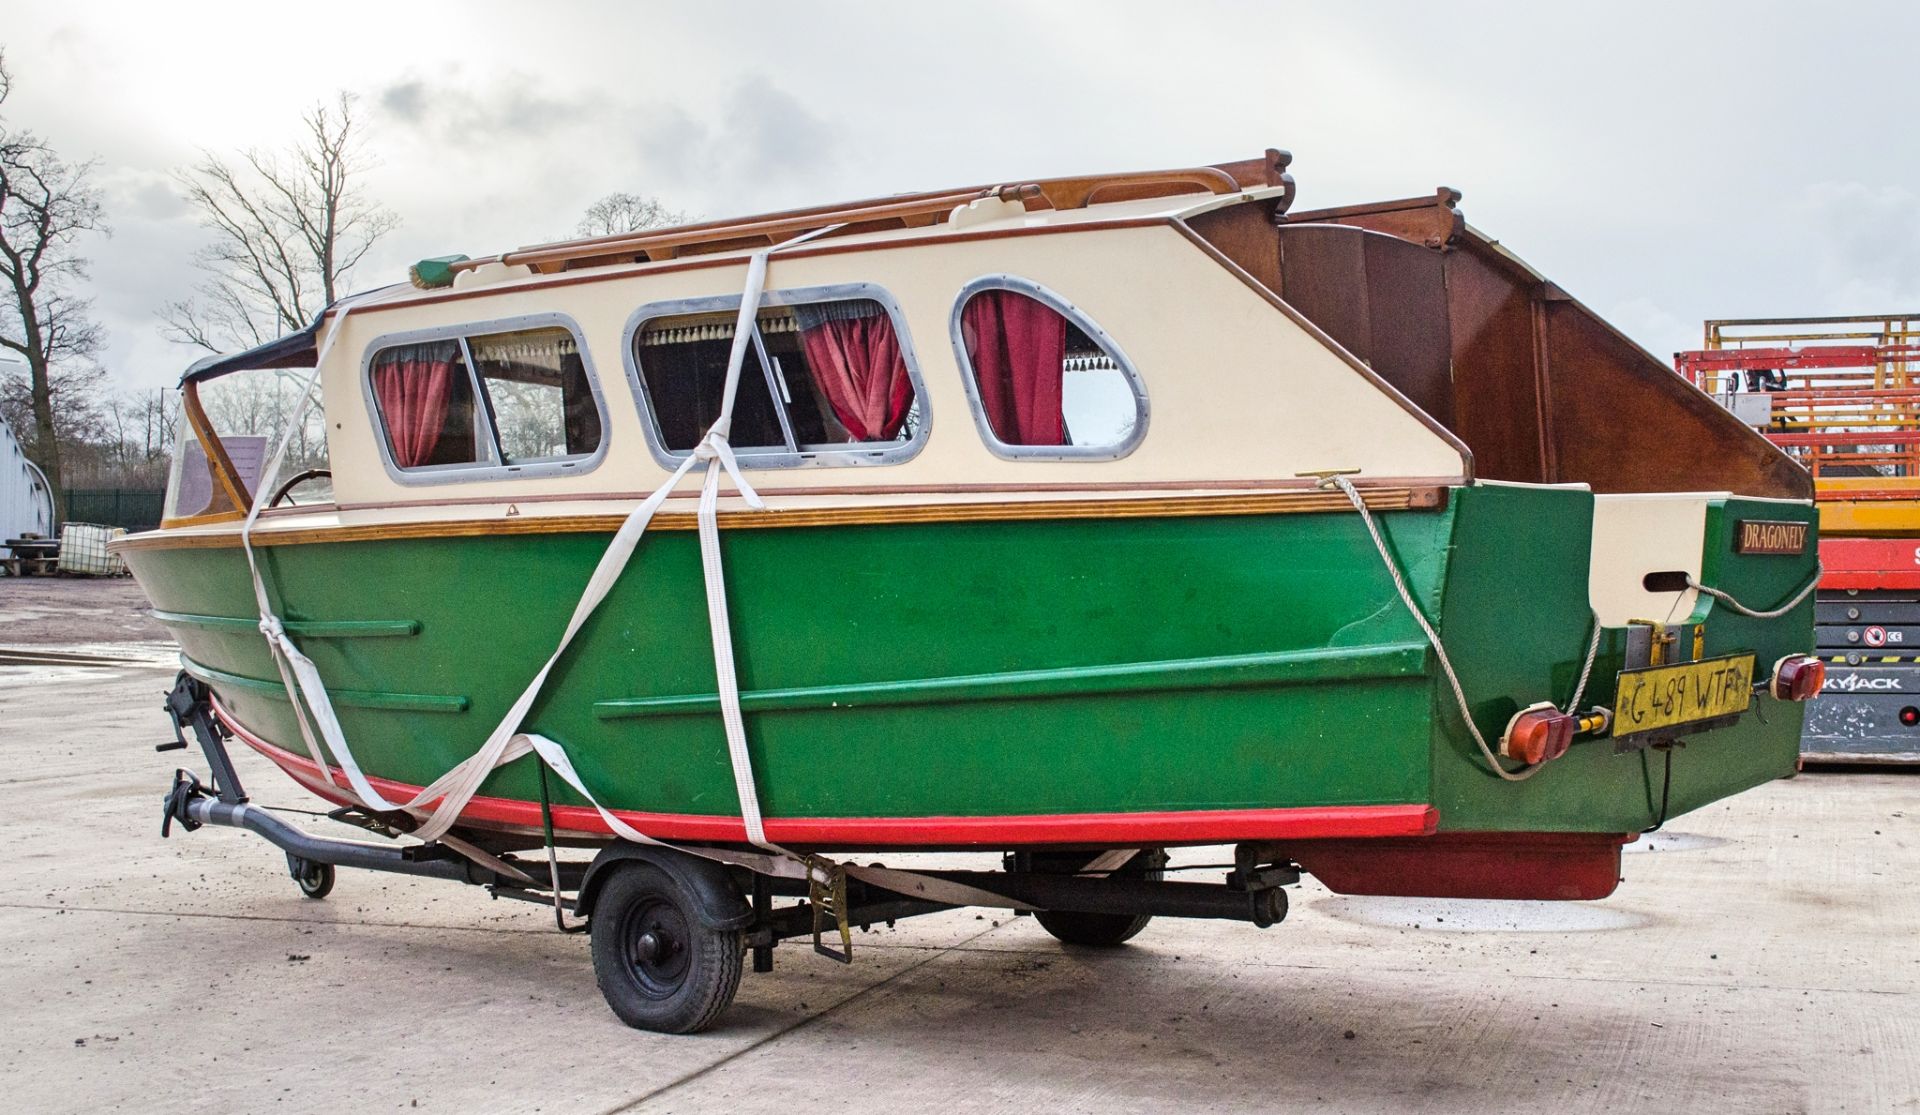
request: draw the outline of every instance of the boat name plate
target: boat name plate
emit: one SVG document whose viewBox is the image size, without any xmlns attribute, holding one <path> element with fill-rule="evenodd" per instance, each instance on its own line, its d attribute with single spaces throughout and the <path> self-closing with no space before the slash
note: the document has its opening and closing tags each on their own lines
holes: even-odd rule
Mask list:
<svg viewBox="0 0 1920 1115">
<path fill-rule="evenodd" d="M 1742 554 L 1760 554 L 1791 555 L 1805 552 L 1810 526 L 1806 522 L 1742 519 L 1736 522 L 1735 552 Z"/>
</svg>

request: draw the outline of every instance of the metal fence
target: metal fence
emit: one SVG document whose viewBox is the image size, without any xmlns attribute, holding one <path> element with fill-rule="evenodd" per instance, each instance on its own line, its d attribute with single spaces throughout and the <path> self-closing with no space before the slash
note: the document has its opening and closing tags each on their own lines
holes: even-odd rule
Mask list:
<svg viewBox="0 0 1920 1115">
<path fill-rule="evenodd" d="M 64 503 L 62 521 L 100 524 L 112 527 L 122 527 L 131 532 L 154 529 L 158 526 L 162 515 L 164 492 L 159 490 L 111 488 L 107 489 L 68 489 L 63 494 Z"/>
</svg>

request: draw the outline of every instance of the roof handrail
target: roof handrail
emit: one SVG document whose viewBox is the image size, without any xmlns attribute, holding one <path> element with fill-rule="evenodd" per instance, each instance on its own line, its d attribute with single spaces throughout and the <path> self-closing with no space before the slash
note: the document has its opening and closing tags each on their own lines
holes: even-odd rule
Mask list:
<svg viewBox="0 0 1920 1115">
<path fill-rule="evenodd" d="M 645 255 L 650 259 L 672 259 L 682 247 L 747 240 L 775 241 L 823 227 L 894 221 L 910 222 L 917 217 L 930 217 L 990 195 L 992 191 L 973 190 L 927 196 L 898 202 L 741 221 L 647 231 L 599 241 L 511 251 L 496 258 L 507 265 L 529 265 L 539 269 L 544 265 L 565 264 L 611 256 Z M 469 269 L 485 261 L 468 261 L 452 265 L 453 271 Z"/>
<path fill-rule="evenodd" d="M 988 196 L 1016 197 L 1032 209 L 1079 209 L 1091 204 L 1205 192 L 1221 195 L 1266 186 L 1286 187 L 1285 203 L 1291 203 L 1293 179 L 1286 171 L 1292 155 L 1270 148 L 1259 158 L 1208 166 L 1044 179 L 1017 186 L 981 186 L 915 193 L 738 218 L 699 222 L 680 226 L 533 245 L 489 257 L 450 263 L 449 272 L 470 270 L 486 264 L 528 265 L 539 271 L 556 271 L 583 265 L 605 265 L 626 258 L 671 259 L 689 249 L 726 250 L 746 242 L 768 242 L 835 225 L 847 225 L 850 232 L 871 231 L 874 224 L 927 225 L 942 222 L 954 208 Z"/>
</svg>

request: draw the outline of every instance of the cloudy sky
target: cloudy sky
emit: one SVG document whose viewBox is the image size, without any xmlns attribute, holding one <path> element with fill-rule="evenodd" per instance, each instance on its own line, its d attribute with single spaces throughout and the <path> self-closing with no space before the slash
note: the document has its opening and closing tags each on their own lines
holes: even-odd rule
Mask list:
<svg viewBox="0 0 1920 1115">
<path fill-rule="evenodd" d="M 306 106 L 343 88 L 362 98 L 377 166 L 368 188 L 404 221 L 354 276 L 357 287 L 397 281 L 411 259 L 457 251 L 474 255 L 566 234 L 591 199 L 616 189 L 655 194 L 673 206 L 714 217 L 919 188 L 1248 158 L 1271 144 L 1293 150 L 1302 208 L 1428 193 L 1439 183 L 1462 189 L 1467 216 L 1659 354 L 1696 344 L 1702 317 L 1920 310 L 1920 97 L 1913 77 L 1920 5 L 1761 3 L 1223 3 L 658 3 L 127 3 L 2 0 L 0 38 L 17 83 L 7 114 L 76 158 L 96 158 L 114 235 L 91 246 L 96 314 L 110 332 L 109 370 L 128 388 L 168 383 L 193 354 L 160 338 L 154 312 L 197 281 L 189 259 L 203 237 L 169 174 L 198 153 L 284 143 Z"/>
</svg>

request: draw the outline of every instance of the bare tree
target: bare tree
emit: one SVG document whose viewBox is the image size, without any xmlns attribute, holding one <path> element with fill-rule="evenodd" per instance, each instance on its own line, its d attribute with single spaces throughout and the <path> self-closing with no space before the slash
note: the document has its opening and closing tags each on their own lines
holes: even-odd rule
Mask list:
<svg viewBox="0 0 1920 1115">
<path fill-rule="evenodd" d="M 688 223 L 693 218 L 687 213 L 669 209 L 656 198 L 624 192 L 613 192 L 601 198 L 588 207 L 575 229 L 577 236 L 587 238 L 633 232 Z"/>
<path fill-rule="evenodd" d="M 304 327 L 340 295 L 351 271 L 381 237 L 399 225 L 396 214 L 364 196 L 361 179 L 370 164 L 363 151 L 354 98 L 343 92 L 332 102 L 315 105 L 302 119 L 301 135 L 283 150 L 250 149 L 231 160 L 204 151 L 201 161 L 177 174 L 177 180 L 215 238 L 195 259 L 207 276 L 192 299 L 171 304 L 160 314 L 167 334 L 175 340 L 215 352 L 249 347 Z"/>
<path fill-rule="evenodd" d="M 87 441 L 68 443 L 62 458 L 70 487 L 114 488 L 154 490 L 165 486 L 179 415 L 179 394 L 168 388 L 107 395 L 97 407 L 98 420 Z"/>
<path fill-rule="evenodd" d="M 48 440 L 38 416 L 36 403 L 41 396 L 29 360 L 9 358 L 8 346 L 0 346 L 0 416 L 14 429 L 29 457 L 45 471 L 58 492 L 72 482 L 71 457 L 85 442 L 102 432 L 100 401 L 108 379 L 105 370 L 91 359 L 91 351 L 99 346 L 97 339 L 87 352 L 50 364 L 46 375 L 44 397 L 51 412 L 52 439 Z M 0 309 L 0 316 L 10 316 L 10 297 L 8 306 Z M 0 330 L 0 337 L 11 332 L 12 325 Z"/>
<path fill-rule="evenodd" d="M 272 446 L 289 430 L 289 424 L 302 398 L 307 379 L 305 371 L 256 369 L 218 378 L 203 384 L 200 398 L 209 421 L 220 436 L 261 436 Z M 299 426 L 290 430 L 285 474 L 326 466 L 325 416 L 317 405 L 307 409 Z"/>
<path fill-rule="evenodd" d="M 102 344 L 101 332 L 88 316 L 90 301 L 71 294 L 70 283 L 85 276 L 87 264 L 76 248 L 85 233 L 106 231 L 98 194 L 90 180 L 93 163 L 68 164 L 32 131 L 11 128 L 0 118 L 0 327 L 0 348 L 21 356 L 26 375 L 7 375 L 0 403 L 19 426 L 32 432 L 26 448 L 59 494 L 62 486 L 61 444 L 93 419 L 88 397 L 104 373 L 91 360 Z M 11 77 L 0 54 L 0 107 L 11 91 Z"/>
<path fill-rule="evenodd" d="M 108 460 L 118 474 L 115 486 L 163 485 L 179 422 L 179 394 L 167 388 L 112 395 L 101 407 Z"/>
</svg>

